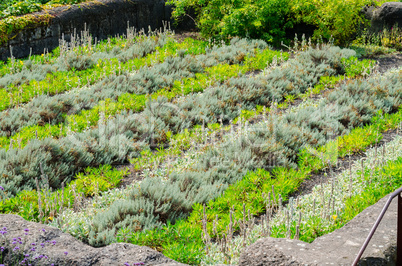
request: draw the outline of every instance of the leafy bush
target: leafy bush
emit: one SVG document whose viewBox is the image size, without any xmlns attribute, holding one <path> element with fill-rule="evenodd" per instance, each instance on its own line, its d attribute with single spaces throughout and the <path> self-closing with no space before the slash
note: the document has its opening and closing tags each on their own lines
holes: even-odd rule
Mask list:
<svg viewBox="0 0 402 266">
<path fill-rule="evenodd" d="M 203 35 L 217 39 L 226 39 L 234 36 L 264 39 L 266 42 L 278 44 L 285 36 L 285 30 L 292 26 L 289 16 L 290 8 L 290 0 L 276 0 L 240 1 L 218 0 L 211 1 L 177 0 L 170 0 L 168 3 L 176 6 L 172 16 L 179 18 L 192 8 L 196 10 L 196 19 L 197 25 Z"/>
<path fill-rule="evenodd" d="M 302 23 L 316 27 L 313 38 L 317 39 L 324 38 L 328 40 L 333 37 L 337 44 L 346 44 L 352 40 L 361 24 L 366 23 L 360 13 L 361 8 L 366 5 L 379 5 L 387 1 L 357 0 L 350 0 L 346 1 L 332 0 L 317 1 L 313 0 L 259 0 L 255 1 L 203 0 L 171 0 L 167 2 L 175 6 L 173 15 L 177 20 L 191 11 L 195 11 L 196 17 L 194 18 L 199 29 L 204 36 L 220 39 L 226 39 L 236 36 L 255 38 L 261 38 L 270 43 L 277 44 L 284 41 L 286 30 L 292 29 L 295 24 Z"/>
<path fill-rule="evenodd" d="M 364 21 L 360 13 L 361 8 L 366 5 L 374 4 L 373 0 L 350 0 L 346 1 L 332 0 L 319 1 L 309 0 L 306 1 L 302 0 L 294 0 L 292 3 L 292 11 L 297 22 L 303 22 L 307 24 L 316 26 L 317 28 L 314 33 L 314 37 L 317 38 L 321 36 L 326 39 L 330 39 L 331 35 L 335 39 L 336 43 L 345 45 L 347 43 L 351 41 L 359 27 Z"/>
<path fill-rule="evenodd" d="M 0 5 L 0 19 L 2 19 L 11 16 L 16 16 L 23 15 L 34 12 L 42 10 L 44 4 L 52 5 L 57 4 L 67 5 L 70 4 L 76 4 L 87 1 L 89 0 L 22 0 L 24 1 L 16 0 L 4 0 Z"/>
<path fill-rule="evenodd" d="M 33 0 L 24 0 L 26 1 L 17 2 L 14 4 L 8 6 L 7 8 L 0 12 L 0 19 L 2 19 L 9 16 L 17 16 L 35 12 L 41 10 L 41 5 Z"/>
</svg>

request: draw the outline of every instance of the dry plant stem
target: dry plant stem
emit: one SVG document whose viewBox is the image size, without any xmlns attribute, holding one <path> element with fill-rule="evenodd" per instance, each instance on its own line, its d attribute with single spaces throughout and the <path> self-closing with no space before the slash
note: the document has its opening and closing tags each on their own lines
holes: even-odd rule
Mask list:
<svg viewBox="0 0 402 266">
<path fill-rule="evenodd" d="M 38 200 L 39 218 L 38 216 L 39 221 L 41 221 L 44 215 L 42 209 L 41 192 L 40 190 L 38 178 L 35 178 L 36 186 L 37 186 Z"/>
<path fill-rule="evenodd" d="M 206 248 L 206 254 L 208 254 L 209 247 L 211 243 L 211 239 L 208 233 L 207 226 L 206 206 L 204 203 L 203 208 L 203 214 L 202 225 L 203 227 L 202 238 Z"/>
</svg>

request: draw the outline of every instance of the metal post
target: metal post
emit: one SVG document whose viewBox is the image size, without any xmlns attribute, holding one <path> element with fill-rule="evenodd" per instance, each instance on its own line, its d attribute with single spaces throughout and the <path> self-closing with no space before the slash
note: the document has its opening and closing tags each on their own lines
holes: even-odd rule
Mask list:
<svg viewBox="0 0 402 266">
<path fill-rule="evenodd" d="M 397 254 L 396 265 L 402 265 L 401 262 L 402 264 L 402 200 L 401 193 L 398 193 L 398 212 L 397 217 L 398 221 L 397 222 Z"/>
</svg>

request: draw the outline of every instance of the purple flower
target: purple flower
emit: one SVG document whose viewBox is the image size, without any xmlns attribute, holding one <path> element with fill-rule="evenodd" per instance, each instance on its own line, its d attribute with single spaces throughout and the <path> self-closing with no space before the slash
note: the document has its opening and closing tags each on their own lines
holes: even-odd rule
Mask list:
<svg viewBox="0 0 402 266">
<path fill-rule="evenodd" d="M 26 232 L 29 232 L 29 229 L 27 228 L 23 230 Z"/>
<path fill-rule="evenodd" d="M 126 266 L 130 266 L 131 265 L 127 262 L 123 264 Z"/>
<path fill-rule="evenodd" d="M 18 241 L 19 244 L 22 244 L 22 241 Z"/>
<path fill-rule="evenodd" d="M 45 243 L 40 243 L 40 246 L 43 247 L 45 246 Z"/>
<path fill-rule="evenodd" d="M 14 251 L 21 249 L 18 247 L 20 246 L 16 246 L 14 249 Z"/>
<path fill-rule="evenodd" d="M 1 253 L 3 251 L 4 251 L 5 248 L 2 246 L 0 248 Z"/>
<path fill-rule="evenodd" d="M 17 238 L 13 238 L 13 241 L 17 241 Z"/>
<path fill-rule="evenodd" d="M 56 241 L 54 240 L 50 242 L 54 245 L 56 244 Z"/>
<path fill-rule="evenodd" d="M 66 255 L 69 253 L 66 251 L 63 253 Z"/>
<path fill-rule="evenodd" d="M 4 189 L 1 185 L 0 188 L 0 190 L 4 191 Z"/>
<path fill-rule="evenodd" d="M 12 242 L 13 246 L 14 245 L 18 243 L 15 241 Z"/>
<path fill-rule="evenodd" d="M 36 248 L 34 247 L 29 250 L 33 251 L 36 251 Z"/>
<path fill-rule="evenodd" d="M 25 232 L 25 235 L 28 235 L 28 232 Z"/>
<path fill-rule="evenodd" d="M 46 230 L 44 229 L 40 229 L 44 232 L 46 232 Z"/>
<path fill-rule="evenodd" d="M 45 255 L 39 255 L 39 259 L 42 259 L 44 256 Z"/>
<path fill-rule="evenodd" d="M 25 254 L 25 257 L 29 257 L 31 255 L 29 254 Z"/>
<path fill-rule="evenodd" d="M 0 234 L 4 235 L 5 233 L 6 235 L 7 231 L 0 231 Z"/>
<path fill-rule="evenodd" d="M 22 240 L 22 238 L 20 237 L 18 237 L 18 240 Z"/>
<path fill-rule="evenodd" d="M 51 266 L 54 266 L 54 263 L 52 263 Z"/>
<path fill-rule="evenodd" d="M 138 263 L 134 263 L 134 266 L 144 265 L 144 263 L 142 262 L 136 262 Z"/>
<path fill-rule="evenodd" d="M 35 243 L 31 243 L 32 246 L 35 246 L 37 244 Z"/>
<path fill-rule="evenodd" d="M 47 259 L 48 259 L 48 256 L 45 255 L 44 258 Z"/>
</svg>

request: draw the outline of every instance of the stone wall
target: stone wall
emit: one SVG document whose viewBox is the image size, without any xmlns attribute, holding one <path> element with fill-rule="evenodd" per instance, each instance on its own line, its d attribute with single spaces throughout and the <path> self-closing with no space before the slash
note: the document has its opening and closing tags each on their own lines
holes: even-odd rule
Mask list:
<svg viewBox="0 0 402 266">
<path fill-rule="evenodd" d="M 32 49 L 32 54 L 42 54 L 46 48 L 50 51 L 57 47 L 63 34 L 67 42 L 76 29 L 77 34 L 84 30 L 85 25 L 91 35 L 99 40 L 105 39 L 109 36 L 113 36 L 125 34 L 127 30 L 127 22 L 131 27 L 148 29 L 149 25 L 153 30 L 163 26 L 163 21 L 169 21 L 171 16 L 171 7 L 165 5 L 165 0 L 99 0 L 66 7 L 59 7 L 45 11 L 53 17 L 49 26 L 44 26 L 32 29 L 28 29 L 21 32 L 4 46 L 0 47 L 0 60 L 6 60 L 10 55 L 10 45 L 12 48 L 12 55 L 17 58 L 28 57 Z M 42 11 L 36 14 L 41 14 L 46 13 Z"/>
<path fill-rule="evenodd" d="M 367 208 L 341 228 L 330 233 L 317 238 L 311 243 L 307 243 L 296 239 L 284 239 L 268 237 L 260 239 L 248 247 L 242 252 L 238 266 L 244 266 L 253 265 L 257 266 L 274 265 L 310 266 L 333 265 L 351 265 L 356 257 L 369 232 L 382 210 L 390 195 L 388 195 L 375 204 Z M 389 207 L 358 264 L 360 266 L 396 266 L 397 207 L 397 199 L 395 198 Z"/>
<path fill-rule="evenodd" d="M 0 214 L 0 219 L 1 231 L 6 232 L 2 237 L 9 240 L 9 245 L 5 245 L 6 248 L 2 255 L 4 265 L 17 265 L 15 253 L 19 251 L 9 251 L 10 246 L 14 247 L 11 243 L 13 238 L 21 238 L 22 245 L 16 244 L 20 247 L 21 254 L 30 254 L 28 261 L 33 265 L 50 265 L 51 262 L 55 265 L 74 266 L 121 266 L 127 263 L 130 265 L 138 264 L 136 265 L 171 266 L 186 266 L 183 264 L 179 263 L 148 247 L 143 247 L 126 243 L 116 243 L 103 247 L 95 248 L 85 244 L 72 236 L 63 232 L 56 228 L 39 223 L 31 222 L 25 220 L 19 216 L 10 214 Z M 36 243 L 36 251 L 31 250 L 32 246 L 31 243 Z M 49 261 L 44 258 L 38 256 L 43 255 L 48 257 Z"/>
<path fill-rule="evenodd" d="M 381 7 L 367 6 L 362 9 L 362 13 L 364 14 L 367 19 L 371 21 L 371 25 L 369 29 L 372 32 L 379 32 L 387 28 L 388 30 L 395 26 L 397 26 L 402 29 L 402 2 L 385 2 Z"/>
</svg>

